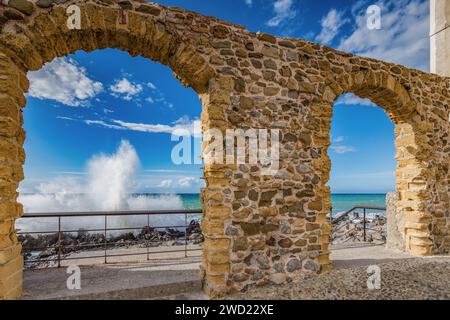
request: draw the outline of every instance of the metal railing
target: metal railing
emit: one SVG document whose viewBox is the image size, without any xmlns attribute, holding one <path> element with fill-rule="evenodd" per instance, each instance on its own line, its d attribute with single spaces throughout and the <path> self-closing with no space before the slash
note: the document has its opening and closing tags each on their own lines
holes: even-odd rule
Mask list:
<svg viewBox="0 0 450 320">
<path fill-rule="evenodd" d="M 359 206 L 356 206 L 335 218 L 333 218 L 332 214 L 330 214 L 330 218 L 332 227 L 337 226 L 338 226 L 337 230 L 338 232 L 339 228 L 338 224 L 343 221 L 345 220 L 353 213 L 357 210 L 363 210 L 363 238 L 365 243 L 367 240 L 367 231 L 377 231 L 379 230 L 372 229 L 367 227 L 367 211 L 370 210 L 381 211 L 385 211 L 388 209 L 384 207 Z"/>
<path fill-rule="evenodd" d="M 104 259 L 104 263 L 108 264 L 108 258 L 139 256 L 146 255 L 149 261 L 152 254 L 161 254 L 184 253 L 184 257 L 187 258 L 189 252 L 201 251 L 201 248 L 189 249 L 188 242 L 188 230 L 190 222 L 195 221 L 194 217 L 189 221 L 189 216 L 202 215 L 202 210 L 197 210 L 156 211 L 128 211 L 106 212 L 81 212 L 59 213 L 27 213 L 20 219 L 33 219 L 56 218 L 58 226 L 57 230 L 45 231 L 37 231 L 23 232 L 18 230 L 17 234 L 19 238 L 29 236 L 55 235 L 56 237 L 53 245 L 40 247 L 30 247 L 24 246 L 23 253 L 36 252 L 52 249 L 56 249 L 56 257 L 49 259 L 25 259 L 26 264 L 50 262 L 56 262 L 58 267 L 62 267 L 60 262 L 70 260 Z M 132 232 L 137 230 L 145 231 L 144 236 L 144 241 L 136 240 L 134 244 L 145 244 L 146 251 L 137 253 L 108 254 L 109 250 L 117 248 L 117 244 L 108 242 L 108 233 L 115 232 Z M 184 230 L 184 235 L 182 235 L 184 246 L 183 250 L 172 250 L 152 252 L 150 250 L 152 242 L 145 238 L 151 231 L 170 230 L 180 230 Z M 63 230 L 62 225 L 63 219 L 68 218 L 91 218 L 94 217 L 103 217 L 103 227 L 93 229 Z M 80 234 L 80 232 L 87 233 L 96 233 L 96 235 L 102 235 L 103 241 L 100 243 L 91 243 L 72 245 L 63 245 L 64 235 Z M 110 228 L 108 226 L 108 218 L 113 217 L 132 217 L 147 217 L 147 222 L 145 226 Z M 158 216 L 184 216 L 184 225 L 156 226 L 150 226 L 150 217 L 155 217 Z M 77 250 L 72 252 L 91 249 L 102 250 L 104 254 L 83 257 L 83 256 L 72 257 L 63 255 L 67 248 Z"/>
</svg>

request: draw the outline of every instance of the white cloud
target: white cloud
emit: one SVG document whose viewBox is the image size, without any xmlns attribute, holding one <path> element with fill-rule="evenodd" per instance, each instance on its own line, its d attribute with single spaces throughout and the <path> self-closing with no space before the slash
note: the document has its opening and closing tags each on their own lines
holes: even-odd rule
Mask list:
<svg viewBox="0 0 450 320">
<path fill-rule="evenodd" d="M 253 0 L 245 0 L 245 4 L 250 7 L 252 7 L 253 3 Z"/>
<path fill-rule="evenodd" d="M 197 180 L 196 178 L 192 177 L 184 177 L 178 180 L 178 186 L 182 188 L 189 188 L 193 186 Z"/>
<path fill-rule="evenodd" d="M 170 125 L 160 124 L 150 124 L 127 122 L 120 120 L 112 120 L 108 122 L 101 120 L 84 120 L 85 123 L 89 125 L 96 125 L 111 129 L 120 130 L 127 130 L 148 133 L 164 133 L 177 135 L 182 136 L 189 134 L 196 137 L 201 137 L 201 124 L 199 119 L 191 120 L 187 117 L 182 117 Z"/>
<path fill-rule="evenodd" d="M 100 120 L 84 120 L 84 124 L 85 123 L 88 125 L 96 125 L 104 127 L 111 129 L 120 130 L 126 130 L 126 128 L 117 125 L 111 124 L 109 124 L 104 121 Z"/>
<path fill-rule="evenodd" d="M 157 88 L 152 82 L 148 82 L 147 85 L 150 89 L 156 90 Z"/>
<path fill-rule="evenodd" d="M 61 116 L 57 116 L 56 119 L 64 120 L 73 121 L 77 121 L 74 119 L 69 117 Z"/>
<path fill-rule="evenodd" d="M 168 179 L 164 180 L 163 179 L 157 187 L 160 188 L 168 189 L 172 187 L 173 181 L 174 180 Z"/>
<path fill-rule="evenodd" d="M 328 44 L 336 37 L 343 25 L 349 22 L 350 20 L 344 17 L 344 12 L 337 11 L 336 9 L 331 9 L 325 17 L 322 18 L 321 25 L 322 29 L 319 35 L 316 36 L 316 40 L 324 44 Z"/>
<path fill-rule="evenodd" d="M 55 171 L 57 172 L 53 172 L 53 174 L 60 175 L 68 175 L 83 176 L 88 174 L 88 172 L 81 172 L 65 171 Z"/>
<path fill-rule="evenodd" d="M 339 154 L 343 154 L 352 153 L 356 151 L 354 147 L 348 146 L 332 146 L 331 149 L 334 153 Z"/>
<path fill-rule="evenodd" d="M 339 143 L 343 142 L 345 139 L 345 137 L 341 136 L 336 137 L 333 141 L 335 141 L 333 142 Z"/>
<path fill-rule="evenodd" d="M 175 170 L 159 169 L 152 169 L 150 170 L 145 170 L 142 172 L 149 173 L 183 173 L 186 171 L 180 170 Z"/>
<path fill-rule="evenodd" d="M 188 189 L 194 187 L 198 184 L 200 183 L 200 179 L 193 177 L 189 177 L 183 176 L 173 179 L 165 179 L 161 180 L 157 186 L 158 188 L 167 189 Z"/>
<path fill-rule="evenodd" d="M 29 96 L 42 100 L 47 99 L 57 101 L 65 105 L 74 107 L 85 106 L 89 99 L 93 98 L 102 91 L 104 85 L 89 78 L 85 69 L 79 66 L 76 61 L 68 58 L 56 58 L 53 62 L 46 64 L 43 68 L 38 71 L 29 73 L 28 76 L 30 83 Z"/>
<path fill-rule="evenodd" d="M 338 49 L 364 56 L 370 57 L 404 65 L 426 71 L 429 71 L 429 5 L 428 1 L 418 0 L 401 0 L 393 1 L 381 0 L 375 3 L 367 1 L 358 1 L 352 11 L 355 15 L 356 27 L 350 35 L 341 39 Z M 366 11 L 368 6 L 374 4 L 378 5 L 382 10 L 381 22 L 382 26 L 382 30 L 369 30 L 367 27 L 367 20 Z"/>
<path fill-rule="evenodd" d="M 373 103 L 370 99 L 364 99 L 349 93 L 348 94 L 344 94 L 340 96 L 338 100 L 335 103 L 335 105 L 360 105 L 364 106 L 377 107 L 377 105 Z"/>
<path fill-rule="evenodd" d="M 275 16 L 268 21 L 267 25 L 271 27 L 276 27 L 280 25 L 283 21 L 293 19 L 297 14 L 297 13 L 293 8 L 294 1 L 292 0 L 276 0 L 273 5 L 273 9 L 275 13 Z"/>
<path fill-rule="evenodd" d="M 131 101 L 132 100 L 134 96 L 139 95 L 143 90 L 143 86 L 140 84 L 131 82 L 131 81 L 126 78 L 123 78 L 119 80 L 116 80 L 114 84 L 110 86 L 110 89 L 114 97 L 119 97 L 127 101 Z"/>
</svg>

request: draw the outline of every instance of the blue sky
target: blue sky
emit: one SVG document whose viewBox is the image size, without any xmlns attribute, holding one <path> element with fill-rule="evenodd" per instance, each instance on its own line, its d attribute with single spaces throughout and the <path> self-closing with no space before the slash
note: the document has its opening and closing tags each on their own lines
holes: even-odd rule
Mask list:
<svg viewBox="0 0 450 320">
<path fill-rule="evenodd" d="M 90 53 L 78 52 L 68 57 L 57 59 L 40 70 L 29 75 L 31 86 L 24 115 L 27 138 L 25 145 L 27 156 L 25 171 L 26 178 L 21 187 L 21 191 L 34 192 L 43 184 L 60 179 L 71 179 L 82 181 L 86 178 L 88 161 L 98 154 L 113 154 L 122 140 L 127 140 L 135 149 L 140 161 L 140 166 L 136 173 L 134 191 L 164 193 L 197 193 L 202 186 L 200 165 L 177 166 L 172 163 L 171 152 L 176 143 L 171 141 L 170 132 L 175 128 L 191 128 L 201 115 L 201 104 L 194 91 L 183 87 L 173 76 L 169 68 L 139 57 L 133 58 L 124 52 L 110 49 Z M 350 52 L 394 62 L 427 71 L 429 62 L 428 23 L 429 10 L 427 0 L 362 1 L 261 0 L 197 1 L 165 0 L 156 2 L 188 9 L 246 26 L 250 31 L 261 31 L 281 36 L 303 38 Z M 382 109 L 353 96 L 344 96 L 336 103 L 332 131 L 333 144 L 329 152 L 333 162 L 332 176 L 330 184 L 334 193 L 375 193 L 391 191 L 395 188 L 394 172 L 395 168 L 394 127 Z M 366 27 L 365 10 L 371 4 L 378 4 L 382 9 L 382 29 L 369 31 Z"/>
</svg>

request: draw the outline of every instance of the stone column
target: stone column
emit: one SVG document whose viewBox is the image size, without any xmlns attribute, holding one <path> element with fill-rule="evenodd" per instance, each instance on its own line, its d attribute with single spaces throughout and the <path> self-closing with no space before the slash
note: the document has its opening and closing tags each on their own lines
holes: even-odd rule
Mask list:
<svg viewBox="0 0 450 320">
<path fill-rule="evenodd" d="M 203 154 L 205 162 L 204 169 L 204 178 L 206 182 L 206 188 L 202 190 L 202 203 L 203 207 L 202 230 L 205 237 L 205 242 L 203 248 L 203 258 L 201 269 L 204 289 L 207 294 L 213 297 L 220 297 L 228 292 L 228 281 L 230 270 L 230 252 L 231 238 L 225 232 L 226 226 L 230 218 L 232 210 L 225 190 L 230 186 L 230 177 L 225 173 L 234 167 L 221 164 L 208 163 L 207 159 L 208 155 L 205 151 L 211 141 L 204 141 Z M 203 131 L 205 135 L 207 130 L 220 130 L 224 135 L 228 127 L 225 118 L 225 108 L 231 104 L 231 94 L 233 90 L 233 82 L 232 78 L 220 76 L 210 81 L 209 94 L 201 96 L 203 105 L 202 120 Z"/>
<path fill-rule="evenodd" d="M 21 109 L 25 104 L 23 93 L 28 88 L 28 82 L 24 73 L 17 68 L 6 55 L 0 52 L 0 300 L 7 299 L 16 299 L 21 297 L 23 273 L 23 258 L 21 254 L 21 246 L 18 242 L 15 231 L 15 219 L 23 213 L 22 206 L 17 203 L 17 190 L 19 183 L 23 178 L 23 172 L 24 152 L 22 147 L 25 135 L 22 126 L 22 114 Z"/>
<path fill-rule="evenodd" d="M 432 72 L 444 76 L 450 76 L 450 3 L 448 0 L 430 0 L 430 47 L 431 51 L 430 62 L 431 63 L 430 70 Z"/>
</svg>

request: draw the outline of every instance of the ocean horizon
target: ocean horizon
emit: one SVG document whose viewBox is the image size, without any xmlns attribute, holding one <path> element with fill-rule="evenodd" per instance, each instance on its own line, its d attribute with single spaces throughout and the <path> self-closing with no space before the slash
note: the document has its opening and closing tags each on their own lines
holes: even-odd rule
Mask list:
<svg viewBox="0 0 450 320">
<path fill-rule="evenodd" d="M 81 194 L 65 194 L 27 193 L 21 193 L 20 200 L 24 205 L 26 213 L 48 212 L 98 211 L 117 210 L 188 210 L 201 208 L 200 193 L 132 193 L 120 198 L 112 197 L 110 201 L 103 201 L 101 205 L 92 200 L 89 195 Z M 333 193 L 331 196 L 333 215 L 344 212 L 356 206 L 386 207 L 386 193 Z"/>
</svg>

